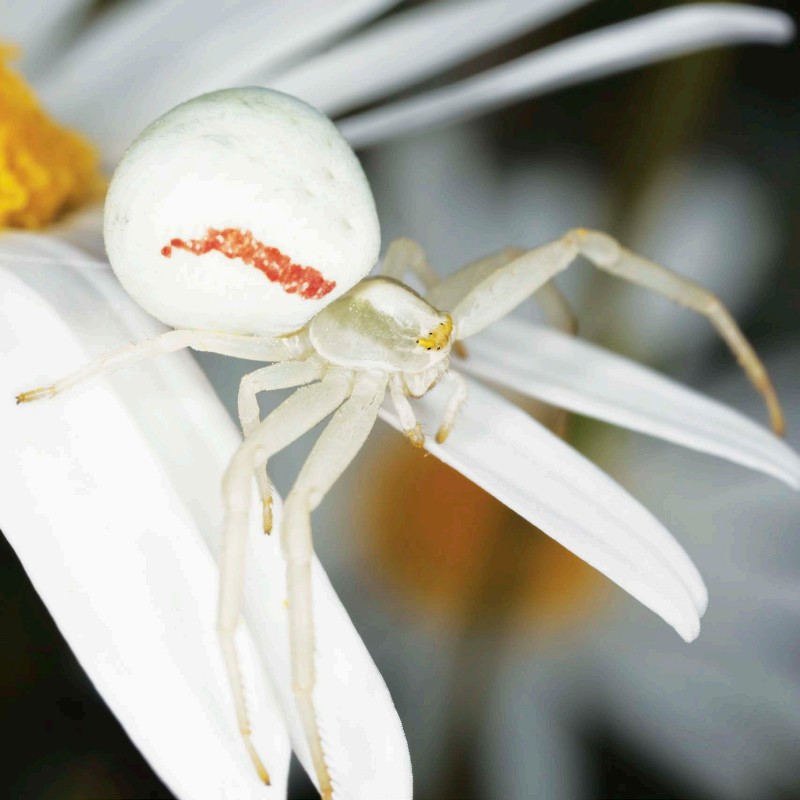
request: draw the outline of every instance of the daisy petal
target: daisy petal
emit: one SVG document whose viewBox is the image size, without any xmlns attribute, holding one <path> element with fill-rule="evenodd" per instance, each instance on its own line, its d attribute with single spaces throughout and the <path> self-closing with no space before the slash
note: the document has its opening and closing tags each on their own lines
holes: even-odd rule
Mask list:
<svg viewBox="0 0 800 800">
<path fill-rule="evenodd" d="M 353 0 L 347 3 L 311 0 L 302 5 L 265 3 L 255 0 L 234 3 L 198 2 L 188 14 L 185 0 L 163 0 L 159 2 L 122 4 L 105 15 L 58 64 L 40 85 L 40 97 L 59 119 L 77 126 L 101 146 L 104 154 L 113 163 L 129 143 L 132 135 L 173 106 L 197 94 L 246 81 L 249 74 L 281 63 L 356 26 L 385 11 L 397 0 Z M 111 58 L 115 61 L 114 69 L 97 69 Z"/>
<path fill-rule="evenodd" d="M 338 126 L 353 146 L 362 147 L 416 130 L 471 117 L 550 91 L 707 48 L 744 42 L 786 43 L 795 30 L 791 18 L 777 11 L 744 6 L 699 4 L 694 6 L 664 10 L 572 38 L 452 85 L 443 87 L 342 120 Z"/>
<path fill-rule="evenodd" d="M 83 253 L 94 263 L 107 266 L 105 248 L 103 240 L 103 208 L 101 203 L 72 212 L 62 223 L 57 223 L 49 227 L 46 236 L 37 236 L 37 249 L 47 250 L 49 241 L 55 238 L 58 242 L 72 245 Z M 57 259 L 64 259 L 63 248 L 56 244 L 53 256 Z M 29 237 L 25 242 L 30 243 L 33 237 Z"/>
<path fill-rule="evenodd" d="M 316 667 L 316 686 L 314 696 L 321 738 L 336 797 L 369 800 L 382 797 L 410 800 L 412 796 L 412 780 L 410 758 L 403 730 L 387 688 L 318 561 L 313 566 Z M 285 568 L 277 536 L 267 537 L 262 534 L 250 540 L 246 609 L 258 608 L 261 618 L 268 617 L 270 623 L 253 630 L 254 637 L 288 721 L 292 746 L 310 777 L 316 782 L 312 761 L 302 732 L 301 721 L 294 704 L 286 622 L 286 597 Z M 260 519 L 260 509 L 253 508 L 251 518 Z M 275 516 L 276 526 L 280 524 L 279 509 Z"/>
<path fill-rule="evenodd" d="M 221 476 L 241 438 L 191 356 L 182 352 L 128 369 L 45 402 L 15 408 L 13 398 L 18 391 L 64 373 L 96 354 L 164 330 L 126 295 L 107 266 L 89 266 L 79 250 L 56 241 L 17 235 L 0 241 L 3 293 L 9 312 L 2 321 L 4 363 L 0 409 L 8 436 L 0 458 L 0 471 L 11 499 L 0 510 L 0 523 L 76 654 L 135 742 L 179 797 L 206 798 L 212 786 L 216 797 L 284 797 L 288 752 L 285 725 L 302 761 L 309 765 L 295 707 L 289 672 L 284 565 L 277 536 L 264 537 L 254 508 L 245 591 L 245 629 L 239 646 L 243 651 L 255 745 L 273 776 L 273 795 L 258 783 L 238 733 L 215 633 L 216 571 L 211 554 L 217 552 L 222 525 Z M 319 564 L 314 565 L 318 684 L 315 694 L 329 766 L 341 797 L 411 797 L 411 774 L 405 738 L 389 693 Z M 26 238 L 38 243 L 33 260 L 16 263 Z"/>
<path fill-rule="evenodd" d="M 20 47 L 20 62 L 23 70 L 28 77 L 35 75 L 45 63 L 51 62 L 64 49 L 79 27 L 92 0 L 27 0 L 21 3 L 14 3 L 12 7 L 5 3 L 3 8 L 2 35 L 4 43 Z"/>
<path fill-rule="evenodd" d="M 427 439 L 426 448 L 600 571 L 673 626 L 686 641 L 694 640 L 699 631 L 699 619 L 706 607 L 707 595 L 703 581 L 689 557 L 666 529 L 612 479 L 520 409 L 474 381 L 469 381 L 469 397 L 450 436 L 444 446 Z M 414 405 L 419 419 L 426 431 L 435 430 L 443 417 L 449 394 L 446 381 Z M 387 405 L 381 410 L 382 417 L 399 430 L 399 421 Z"/>
<path fill-rule="evenodd" d="M 465 61 L 472 57 L 585 4 L 591 0 L 542 0 L 538 3 L 516 0 L 498 6 L 497 0 L 464 0 L 460 2 L 427 5 L 393 16 L 327 52 L 307 60 L 293 69 L 270 80 L 270 87 L 298 96 L 330 115 L 336 115 L 354 106 L 369 102 L 413 84 Z M 255 82 L 265 79 L 254 75 Z"/>
<path fill-rule="evenodd" d="M 208 549 L 197 534 L 192 517 L 126 406 L 112 391 L 98 385 L 51 403 L 16 408 L 14 397 L 22 385 L 34 385 L 45 375 L 58 374 L 87 358 L 86 351 L 60 315 L 19 276 L 31 271 L 42 274 L 39 264 L 0 269 L 0 290 L 5 301 L 0 330 L 4 358 L 0 378 L 0 415 L 5 441 L 0 453 L 0 474 L 4 488 L 0 524 L 34 585 L 88 675 L 143 755 L 178 797 L 202 799 L 208 797 L 285 798 L 290 748 L 283 716 L 263 680 L 248 686 L 254 730 L 273 783 L 268 789 L 259 782 L 239 739 L 216 642 L 214 585 L 217 572 Z M 63 267 L 49 268 L 51 291 L 75 313 L 90 313 L 80 283 L 70 279 Z M 252 646 L 242 642 L 246 662 L 254 660 Z"/>
<path fill-rule="evenodd" d="M 464 371 L 566 409 L 665 439 L 704 452 L 708 452 L 774 476 L 796 489 L 800 489 L 800 457 L 775 435 L 743 415 L 650 369 L 595 345 L 550 329 L 510 317 L 470 341 L 469 357 L 458 365 Z"/>
</svg>

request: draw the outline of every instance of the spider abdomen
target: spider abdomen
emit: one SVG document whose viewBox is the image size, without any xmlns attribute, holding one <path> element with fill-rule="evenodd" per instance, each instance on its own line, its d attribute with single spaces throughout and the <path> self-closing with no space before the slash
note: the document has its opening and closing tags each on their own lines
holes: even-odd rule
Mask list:
<svg viewBox="0 0 800 800">
<path fill-rule="evenodd" d="M 326 305 L 358 282 L 375 265 L 380 247 L 379 227 L 371 191 L 357 158 L 328 118 L 300 101 L 274 91 L 251 87 L 213 92 L 190 101 L 170 111 L 146 129 L 126 152 L 110 184 L 105 215 L 105 241 L 111 265 L 128 292 L 148 311 L 170 326 L 264 335 L 282 334 L 300 328 Z"/>
</svg>

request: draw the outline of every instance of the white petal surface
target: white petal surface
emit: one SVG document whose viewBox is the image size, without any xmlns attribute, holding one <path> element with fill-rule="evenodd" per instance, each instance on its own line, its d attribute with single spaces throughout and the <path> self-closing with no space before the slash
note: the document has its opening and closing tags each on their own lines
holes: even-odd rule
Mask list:
<svg viewBox="0 0 800 800">
<path fill-rule="evenodd" d="M 72 213 L 63 221 L 52 226 L 48 229 L 48 237 L 36 237 L 36 246 L 39 251 L 47 249 L 51 240 L 57 240 L 51 245 L 52 249 L 51 257 L 57 261 L 65 259 L 64 243 L 68 244 L 73 246 L 74 251 L 79 251 L 80 261 L 88 257 L 93 263 L 107 264 L 103 236 L 103 206 L 99 203 Z"/>
<path fill-rule="evenodd" d="M 667 530 L 613 480 L 521 410 L 474 381 L 469 381 L 469 396 L 449 439 L 441 446 L 428 437 L 425 448 L 599 570 L 667 621 L 688 642 L 699 633 L 699 619 L 708 601 L 705 586 L 690 559 Z M 446 380 L 413 406 L 427 434 L 435 431 L 444 413 L 450 382 Z M 388 405 L 381 410 L 382 417 L 399 430 L 399 422 Z"/>
<path fill-rule="evenodd" d="M 50 401 L 16 408 L 12 398 L 21 389 L 41 383 L 114 346 L 147 338 L 162 329 L 125 295 L 107 268 L 80 264 L 81 252 L 43 237 L 5 236 L 0 245 L 0 263 L 10 265 L 12 253 L 39 257 L 4 270 L 3 350 L 15 352 L 3 361 L 0 413 L 11 435 L 2 451 L 2 476 L 9 493 L 0 510 L 0 522 L 76 654 L 141 750 L 179 796 L 204 798 L 223 779 L 231 785 L 214 797 L 283 797 L 288 748 L 272 733 L 282 722 L 268 696 L 270 687 L 288 720 L 293 745 L 308 766 L 291 690 L 286 629 L 284 568 L 277 536 L 264 537 L 254 509 L 246 588 L 245 616 L 253 641 L 249 683 L 268 674 L 254 700 L 254 738 L 276 780 L 272 795 L 258 783 L 238 736 L 215 636 L 216 571 L 209 553 L 217 553 L 222 514 L 219 485 L 223 471 L 240 438 L 190 355 L 177 353 L 117 374 Z M 318 563 L 314 567 L 319 686 L 315 696 L 338 798 L 411 797 L 410 767 L 403 731 L 387 689 Z M 165 688 L 157 691 L 156 672 L 165 673 Z M 181 700 L 182 715 L 164 715 Z"/>
<path fill-rule="evenodd" d="M 463 62 L 476 55 L 586 4 L 590 0 L 541 0 L 535 3 L 524 0 L 501 2 L 494 0 L 463 0 L 427 4 L 378 23 L 327 52 L 306 60 L 296 67 L 268 81 L 269 86 L 299 97 L 331 115 L 336 115 L 354 106 L 372 101 Z M 257 82 L 267 80 L 266 76 L 253 75 L 252 79 Z"/>
<path fill-rule="evenodd" d="M 692 6 L 665 10 L 585 34 L 543 49 L 466 80 L 342 120 L 338 126 L 354 147 L 362 147 L 419 129 L 470 117 L 558 89 L 706 48 L 743 42 L 784 43 L 791 38 L 795 27 L 789 17 L 774 10 L 722 4 Z"/>
<path fill-rule="evenodd" d="M 20 65 L 27 77 L 32 77 L 66 47 L 67 43 L 79 27 L 92 0 L 15 0 L 5 1 L 0 8 L 0 23 L 3 43 L 20 47 Z"/>
<path fill-rule="evenodd" d="M 795 488 L 800 488 L 800 457 L 787 445 L 768 430 L 730 408 L 671 380 L 650 369 L 595 345 L 552 329 L 510 317 L 469 341 L 469 358 L 459 362 L 459 369 L 560 407 L 665 439 L 704 452 L 711 453 L 774 476 Z"/>
<path fill-rule="evenodd" d="M 48 375 L 56 375 L 86 359 L 86 352 L 62 318 L 6 268 L 0 274 L 4 310 L 0 318 L 3 365 L 0 375 L 0 415 L 3 432 L 0 466 L 3 488 L 0 523 L 35 586 L 84 669 L 144 756 L 180 799 L 209 797 L 285 798 L 289 751 L 287 731 L 278 706 L 269 696 L 262 676 L 249 690 L 257 740 L 273 780 L 272 788 L 262 787 L 238 739 L 232 705 L 228 697 L 214 629 L 216 569 L 208 549 L 197 534 L 191 515 L 174 491 L 169 477 L 123 403 L 108 388 L 98 385 L 57 402 L 17 408 L 14 393 Z M 63 288 L 55 277 L 53 290 Z"/>
<path fill-rule="evenodd" d="M 277 65 L 385 11 L 396 0 L 307 0 L 302 5 L 291 3 L 265 3 L 258 0 L 203 0 L 188 5 L 184 0 L 153 0 L 147 3 L 122 3 L 105 15 L 48 74 L 39 87 L 43 102 L 58 118 L 77 126 L 100 145 L 109 162 L 113 164 L 137 133 L 159 115 L 180 102 L 203 92 L 245 82 L 254 69 Z"/>
</svg>

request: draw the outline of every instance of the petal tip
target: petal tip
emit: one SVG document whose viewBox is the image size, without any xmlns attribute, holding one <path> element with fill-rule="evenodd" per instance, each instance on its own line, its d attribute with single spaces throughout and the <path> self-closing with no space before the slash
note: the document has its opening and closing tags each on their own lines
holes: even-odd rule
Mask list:
<svg viewBox="0 0 800 800">
<path fill-rule="evenodd" d="M 788 43 L 793 40 L 796 34 L 796 25 L 793 19 L 787 14 L 776 9 L 763 9 L 772 17 L 773 27 L 773 32 L 772 41 L 778 44 L 783 44 Z"/>
<path fill-rule="evenodd" d="M 676 626 L 676 630 L 683 640 L 687 643 L 693 642 L 699 635 L 701 626 L 699 616 L 683 622 L 680 626 Z"/>
<path fill-rule="evenodd" d="M 699 625 L 699 619 L 703 617 L 707 609 L 709 599 L 707 587 L 702 582 L 694 598 L 698 616 L 698 627 Z"/>
</svg>

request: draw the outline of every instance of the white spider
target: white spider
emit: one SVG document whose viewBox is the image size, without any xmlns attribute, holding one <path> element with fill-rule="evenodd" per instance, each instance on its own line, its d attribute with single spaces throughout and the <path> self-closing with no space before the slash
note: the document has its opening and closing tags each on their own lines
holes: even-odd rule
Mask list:
<svg viewBox="0 0 800 800">
<path fill-rule="evenodd" d="M 763 366 L 723 305 L 703 288 L 627 251 L 606 234 L 576 228 L 554 242 L 529 251 L 509 249 L 469 265 L 442 281 L 431 270 L 420 247 L 406 238 L 390 244 L 379 277 L 364 278 L 379 258 L 380 235 L 373 199 L 358 160 L 328 119 L 294 98 L 261 88 L 243 88 L 211 93 L 176 107 L 145 130 L 126 153 L 113 177 L 106 204 L 105 239 L 111 265 L 128 292 L 157 318 L 178 329 L 98 358 L 52 385 L 18 395 L 18 403 L 55 395 L 86 379 L 161 353 L 188 348 L 272 363 L 243 377 L 239 394 L 239 412 L 245 437 L 222 481 L 226 518 L 221 570 L 218 628 L 243 740 L 262 779 L 269 777 L 252 744 L 233 637 L 241 607 L 246 534 L 254 471 L 263 503 L 265 531 L 271 528 L 271 488 L 266 469 L 269 458 L 333 413 L 285 501 L 281 540 L 286 563 L 293 688 L 323 797 L 332 798 L 332 787 L 320 739 L 312 694 L 315 681 L 310 565 L 313 552 L 310 515 L 364 443 L 388 388 L 405 433 L 417 447 L 425 442 L 408 397 L 422 397 L 448 371 L 454 346 L 500 319 L 531 295 L 558 324 L 571 329 L 571 312 L 550 280 L 581 255 L 603 270 L 650 289 L 709 317 L 766 401 L 775 431 L 783 427 L 780 407 Z M 467 394 L 460 377 L 435 438 L 444 443 Z M 259 419 L 258 392 L 302 386 L 264 420 Z M 427 288 L 424 299 L 401 281 L 411 269 Z"/>
</svg>

